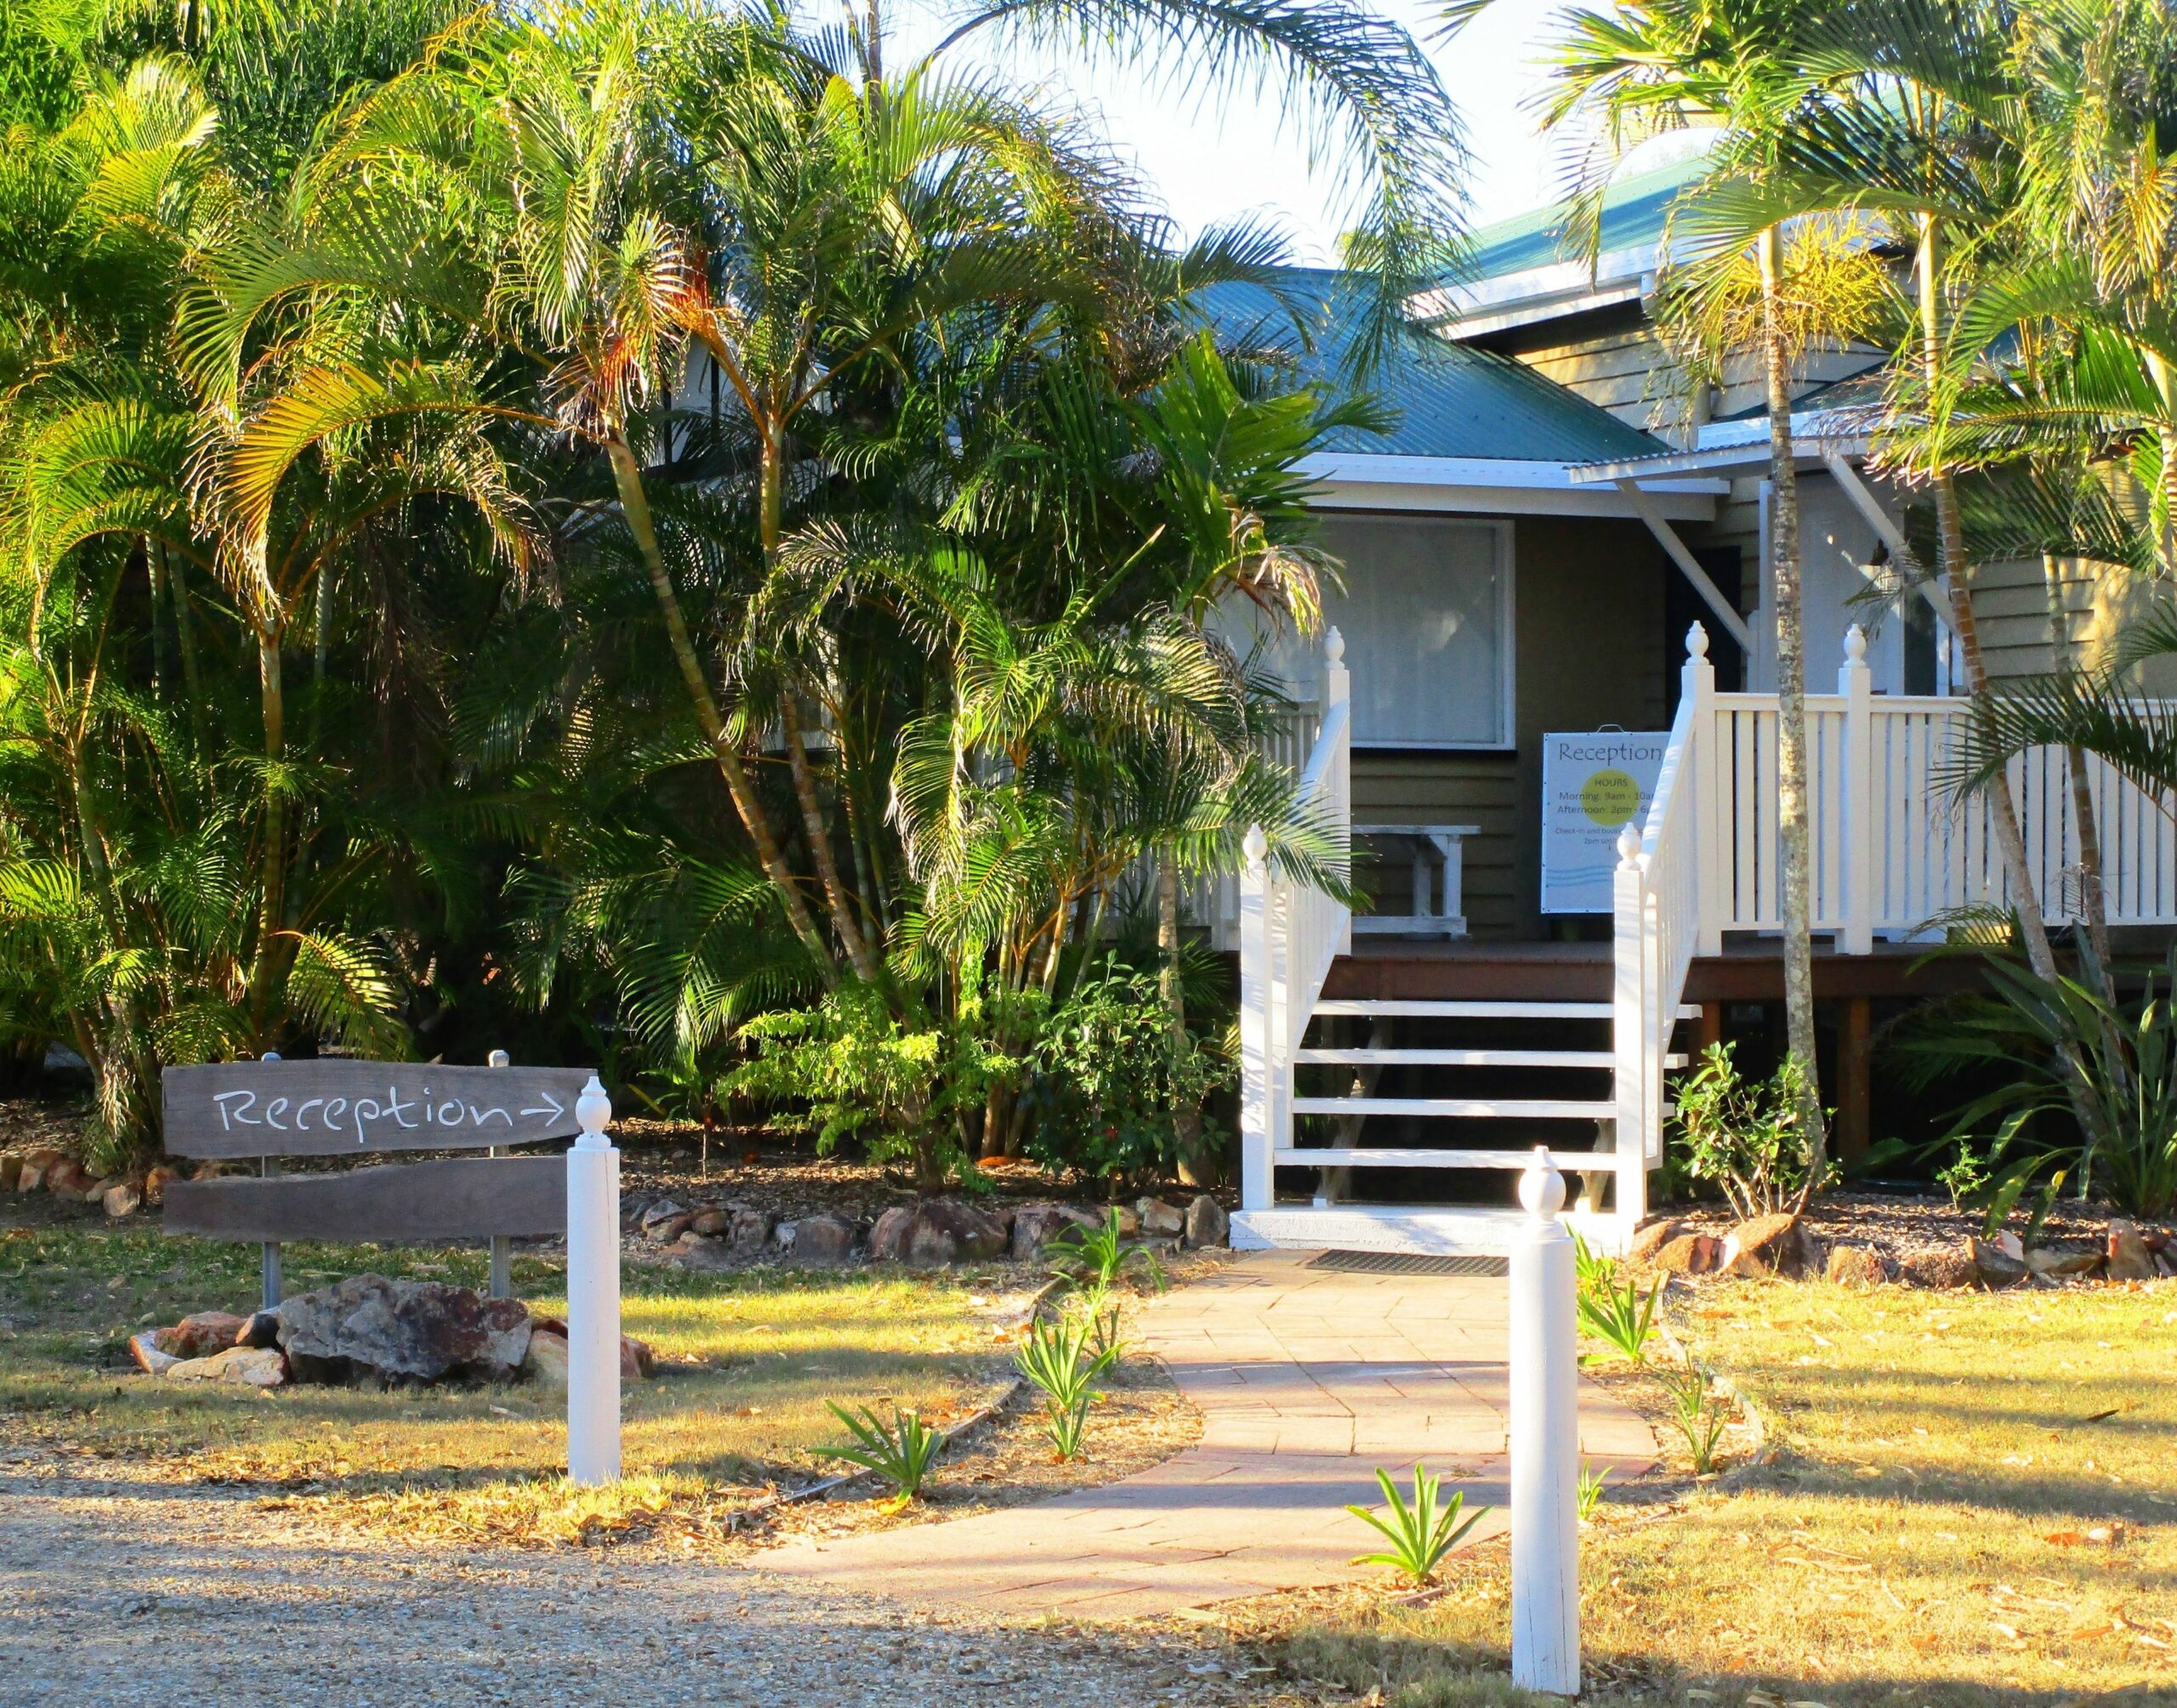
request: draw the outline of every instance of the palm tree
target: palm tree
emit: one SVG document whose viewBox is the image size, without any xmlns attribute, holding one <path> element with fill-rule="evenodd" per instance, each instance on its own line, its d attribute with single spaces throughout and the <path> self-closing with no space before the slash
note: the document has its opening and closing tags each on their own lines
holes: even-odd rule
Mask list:
<svg viewBox="0 0 2177 1708">
<path fill-rule="evenodd" d="M 1708 172 L 1673 209 L 1674 328 L 1693 346 L 1752 348 L 1762 372 L 1770 434 L 1769 600 L 1776 624 L 1778 695 L 1777 817 L 1787 1049 L 1806 1067 L 1799 1120 L 1814 1152 L 1809 1183 L 1819 1181 L 1825 1125 L 1817 1090 L 1812 986 L 1805 662 L 1792 400 L 1793 359 L 1813 340 L 1832 334 L 1838 308 L 1794 279 L 1795 251 L 1833 261 L 1840 247 L 1791 226 L 1775 207 L 1788 134 L 1822 86 L 1809 51 L 1822 9 L 1804 0 L 1619 0 L 1606 10 L 1577 10 L 1564 22 L 1549 53 L 1555 85 L 1543 110 L 1545 129 L 1578 126 L 1593 141 L 1572 204 L 1572 230 L 1591 257 L 1597 244 L 1604 197 L 1617 160 L 1634 145 L 1660 133 L 1693 127 L 1717 132 Z M 1470 0 L 1447 9 L 1447 26 L 1455 31 L 1488 2 Z M 1809 275 L 1837 270 L 1818 263 L 1803 270 Z"/>
</svg>

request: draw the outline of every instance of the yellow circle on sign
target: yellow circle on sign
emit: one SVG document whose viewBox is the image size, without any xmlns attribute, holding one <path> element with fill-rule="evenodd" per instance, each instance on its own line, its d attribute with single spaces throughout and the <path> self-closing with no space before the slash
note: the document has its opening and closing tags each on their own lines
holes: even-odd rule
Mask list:
<svg viewBox="0 0 2177 1708">
<path fill-rule="evenodd" d="M 1581 805 L 1584 814 L 1598 825 L 1610 829 L 1628 822 L 1638 809 L 1640 792 L 1636 780 L 1622 770 L 1609 768 L 1593 773 L 1582 786 Z"/>
</svg>

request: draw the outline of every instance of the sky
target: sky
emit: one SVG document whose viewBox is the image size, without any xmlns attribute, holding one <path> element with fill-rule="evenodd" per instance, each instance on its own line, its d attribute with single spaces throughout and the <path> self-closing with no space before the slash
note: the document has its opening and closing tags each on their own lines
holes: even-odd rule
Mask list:
<svg viewBox="0 0 2177 1708">
<path fill-rule="evenodd" d="M 1244 213 L 1274 215 L 1291 237 L 1297 262 L 1327 264 L 1342 224 L 1338 184 L 1325 174 L 1310 175 L 1304 141 L 1272 107 L 1246 102 L 1219 106 L 1193 102 L 1169 88 L 1148 85 L 1140 71 L 1115 71 L 1063 58 L 1038 60 L 1015 57 L 1008 69 L 1100 111 L 1114 144 L 1132 156 L 1188 236 L 1209 223 Z M 1543 85 L 1544 73 L 1534 65 L 1561 0 L 1498 0 L 1450 46 L 1428 42 L 1442 0 L 1374 0 L 1375 9 L 1406 25 L 1427 46 L 1464 120 L 1473 159 L 1469 190 L 1473 223 L 1479 226 L 1556 199 L 1560 181 L 1559 147 L 1537 136 L 1533 115 L 1522 105 Z"/>
</svg>

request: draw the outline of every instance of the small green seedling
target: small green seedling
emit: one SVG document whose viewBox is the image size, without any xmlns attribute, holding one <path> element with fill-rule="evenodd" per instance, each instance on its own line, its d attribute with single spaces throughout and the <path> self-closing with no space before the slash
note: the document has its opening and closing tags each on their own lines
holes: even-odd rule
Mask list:
<svg viewBox="0 0 2177 1708">
<path fill-rule="evenodd" d="M 1049 1249 L 1055 1261 L 1050 1273 L 1075 1288 L 1094 1292 L 1108 1292 L 1130 1267 L 1142 1268 L 1151 1287 L 1161 1291 L 1167 1280 L 1153 1254 L 1141 1246 L 1128 1244 L 1122 1234 L 1119 1211 L 1110 1209 L 1103 1224 L 1095 1229 L 1070 1229 L 1051 1240 Z"/>
<path fill-rule="evenodd" d="M 1609 1472 L 1607 1467 L 1599 1473 L 1591 1471 L 1583 1460 L 1577 1483 L 1577 1518 L 1583 1524 L 1589 1523 L 1601 1503 Z"/>
<path fill-rule="evenodd" d="M 818 1455 L 853 1464 L 881 1476 L 899 1491 L 895 1507 L 902 1507 L 917 1497 L 946 1439 L 941 1432 L 930 1429 L 914 1410 L 897 1410 L 889 1425 L 871 1409 L 864 1406 L 857 1416 L 832 1400 L 827 1405 L 855 1438 L 853 1445 L 821 1446 L 813 1450 Z"/>
<path fill-rule="evenodd" d="M 1102 1395 L 1094 1384 L 1118 1361 L 1119 1353 L 1116 1346 L 1094 1347 L 1094 1325 L 1077 1316 L 1034 1324 L 1015 1356 L 1016 1368 L 1046 1396 L 1046 1430 L 1061 1461 L 1079 1457 L 1088 1408 Z"/>
<path fill-rule="evenodd" d="M 1416 1587 L 1430 1583 L 1442 1559 L 1490 1510 L 1485 1507 L 1462 1519 L 1465 1493 L 1454 1490 L 1447 1501 L 1439 1502 L 1441 1479 L 1417 1463 L 1414 1468 L 1414 1493 L 1410 1505 L 1384 1468 L 1375 1472 L 1389 1511 L 1384 1515 L 1356 1504 L 1346 1508 L 1384 1535 L 1390 1545 L 1388 1550 L 1355 1558 L 1353 1563 L 1386 1565 L 1404 1573 Z"/>
<path fill-rule="evenodd" d="M 1630 1362 L 1637 1365 L 1646 1363 L 1646 1347 L 1652 1331 L 1654 1317 L 1668 1277 L 1659 1277 L 1644 1297 L 1637 1281 L 1628 1279 L 1618 1283 L 1614 1278 L 1594 1291 L 1581 1290 L 1577 1296 L 1577 1310 L 1580 1326 Z"/>
</svg>

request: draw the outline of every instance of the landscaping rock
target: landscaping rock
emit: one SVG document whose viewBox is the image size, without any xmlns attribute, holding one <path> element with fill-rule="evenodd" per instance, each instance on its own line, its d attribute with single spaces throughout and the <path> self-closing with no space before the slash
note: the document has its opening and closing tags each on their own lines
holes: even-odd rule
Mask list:
<svg viewBox="0 0 2177 1708">
<path fill-rule="evenodd" d="M 471 1290 L 440 1282 L 398 1280 L 366 1274 L 287 1300 L 279 1308 L 281 1346 L 294 1359 L 322 1361 L 329 1374 L 340 1366 L 387 1380 L 438 1381 L 454 1375 L 503 1380 L 521 1366 L 531 1329 L 526 1308 L 516 1299 L 486 1299 Z"/>
<path fill-rule="evenodd" d="M 1122 1239 L 1134 1239 L 1142 1233 L 1141 1219 L 1137 1211 L 1125 1206 L 1116 1206 L 1112 1211 L 1118 1218 L 1118 1233 Z M 1100 1226 L 1104 1218 L 1098 1218 Z"/>
<path fill-rule="evenodd" d="M 1711 1273 L 1720 1267 L 1723 1242 L 1711 1235 L 1684 1233 L 1668 1241 L 1654 1252 L 1649 1261 L 1650 1268 L 1665 1274 L 1696 1275 Z"/>
<path fill-rule="evenodd" d="M 826 1212 L 779 1224 L 777 1234 L 781 1248 L 799 1263 L 833 1264 L 845 1263 L 853 1257 L 855 1237 L 855 1225 L 840 1217 Z"/>
<path fill-rule="evenodd" d="M 154 1331 L 159 1349 L 179 1359 L 202 1359 L 234 1347 L 248 1319 L 235 1314 L 220 1311 L 207 1311 L 186 1315 L 179 1325 Z"/>
<path fill-rule="evenodd" d="M 20 1193 L 29 1193 L 40 1189 L 44 1184 L 47 1173 L 58 1166 L 66 1160 L 61 1152 L 48 1147 L 31 1150 L 23 1158 L 14 1189 Z"/>
<path fill-rule="evenodd" d="M 520 1374 L 523 1379 L 535 1382 L 549 1389 L 564 1393 L 569 1382 L 569 1345 L 564 1334 L 538 1329 L 531 1334 Z"/>
<path fill-rule="evenodd" d="M 1822 1260 L 1818 1244 L 1799 1217 L 1788 1212 L 1748 1219 L 1735 1226 L 1724 1239 L 1720 1268 L 1728 1274 L 1752 1277 L 1775 1275 L 1785 1278 L 1801 1278 L 1822 1272 Z"/>
<path fill-rule="evenodd" d="M 1039 1262 L 1046 1257 L 1050 1242 L 1068 1229 L 1093 1230 L 1098 1224 L 1095 1217 L 1075 1206 L 1052 1202 L 1034 1202 L 1019 1207 L 1014 1216 L 1009 1251 L 1015 1261 Z"/>
<path fill-rule="evenodd" d="M 648 1343 L 632 1336 L 622 1336 L 620 1345 L 622 1380 L 625 1382 L 651 1377 L 654 1373 L 654 1353 Z"/>
<path fill-rule="evenodd" d="M 1976 1278 L 1987 1286 L 1997 1289 L 2007 1287 L 2024 1280 L 2029 1272 L 2022 1254 L 2015 1256 L 1995 1241 L 1973 1238 L 1970 1241 L 1970 1250 Z"/>
<path fill-rule="evenodd" d="M 263 1387 L 276 1387 L 288 1381 L 287 1360 L 277 1348 L 231 1347 L 212 1356 L 181 1360 L 165 1370 L 164 1379 L 172 1382 L 215 1382 Z"/>
<path fill-rule="evenodd" d="M 1229 1242 L 1230 1217 L 1216 1199 L 1206 1193 L 1196 1195 L 1188 1206 L 1185 1225 L 1185 1244 L 1193 1249 L 1223 1247 Z"/>
<path fill-rule="evenodd" d="M 1901 1280 L 1909 1285 L 1935 1290 L 1952 1290 L 1972 1285 L 1978 1274 L 1970 1251 L 1949 1249 L 1912 1253 L 1901 1264 Z"/>
<path fill-rule="evenodd" d="M 2129 1223 L 2112 1220 L 2108 1229 L 2106 1243 L 2106 1277 L 2112 1281 L 2153 1280 L 2158 1273 L 2151 1250 L 2139 1229 Z"/>
<path fill-rule="evenodd" d="M 1889 1269 L 1881 1254 L 1870 1246 L 1840 1245 L 1830 1248 L 1825 1267 L 1826 1278 L 1832 1282 L 1849 1285 L 1873 1285 L 1885 1284 L 1889 1280 Z"/>
<path fill-rule="evenodd" d="M 776 1225 L 776 1217 L 769 1211 L 743 1205 L 731 1206 L 727 1236 L 730 1249 L 736 1256 L 752 1257 L 762 1251 L 770 1241 Z"/>
<path fill-rule="evenodd" d="M 1628 1259 L 1635 1263 L 1647 1263 L 1665 1247 L 1687 1233 L 1684 1222 L 1673 1218 L 1663 1218 L 1647 1223 L 1635 1231 L 1628 1248 Z"/>
<path fill-rule="evenodd" d="M 143 1189 L 145 1203 L 156 1206 L 162 1206 L 167 1184 L 180 1177 L 179 1171 L 167 1165 L 162 1164 L 152 1167 L 146 1174 Z"/>
<path fill-rule="evenodd" d="M 136 1364 L 148 1375 L 158 1378 L 183 1360 L 160 1348 L 157 1343 L 158 1331 L 145 1331 L 132 1336 L 128 1343 L 131 1353 Z"/>
<path fill-rule="evenodd" d="M 124 1217 L 135 1212 L 143 1204 L 142 1193 L 139 1188 L 127 1182 L 120 1182 L 109 1186 L 101 1195 L 101 1202 L 106 1216 L 117 1218 Z"/>
<path fill-rule="evenodd" d="M 1134 1207 L 1142 1233 L 1153 1237 L 1175 1236 L 1183 1233 L 1185 1224 L 1185 1212 L 1160 1200 L 1145 1196 L 1137 1200 Z"/>
<path fill-rule="evenodd" d="M 2026 1252 L 2026 1263 L 2033 1274 L 2053 1280 L 2073 1279 L 2090 1275 L 2100 1270 L 2106 1260 L 2104 1254 L 2098 1251 L 2069 1251 L 2037 1247 Z"/>
<path fill-rule="evenodd" d="M 83 1193 L 93 1183 L 93 1177 L 82 1164 L 71 1159 L 63 1158 L 43 1171 L 43 1184 L 48 1191 L 57 1195 L 74 1195 L 80 1202 Z"/>
<path fill-rule="evenodd" d="M 25 1160 L 21 1155 L 12 1153 L 0 1156 L 0 1190 L 12 1191 L 15 1189 Z"/>
<path fill-rule="evenodd" d="M 270 1311 L 260 1311 L 251 1315 L 236 1337 L 235 1344 L 244 1347 L 260 1348 L 277 1346 L 280 1317 L 277 1309 Z"/>
<path fill-rule="evenodd" d="M 690 1213 L 685 1207 L 668 1199 L 660 1199 L 642 1211 L 639 1225 L 643 1234 L 663 1240 L 677 1237 L 679 1228 L 669 1233 L 662 1231 L 668 1224 L 679 1218 L 684 1228 Z"/>
<path fill-rule="evenodd" d="M 719 1206 L 707 1206 L 694 1212 L 688 1223 L 688 1231 L 704 1237 L 717 1237 L 727 1234 L 731 1225 L 731 1212 Z"/>
<path fill-rule="evenodd" d="M 873 1261 L 902 1263 L 912 1268 L 937 1268 L 962 1259 L 978 1260 L 997 1257 L 1006 1251 L 1006 1234 L 1003 1224 L 974 1207 L 955 1200 L 936 1199 L 885 1210 L 871 1231 L 869 1247 Z"/>
</svg>

